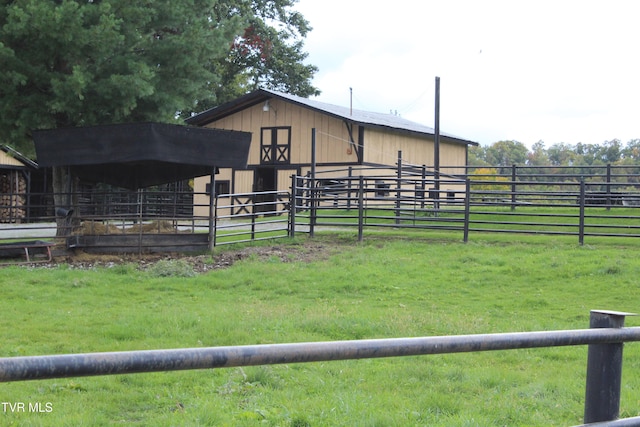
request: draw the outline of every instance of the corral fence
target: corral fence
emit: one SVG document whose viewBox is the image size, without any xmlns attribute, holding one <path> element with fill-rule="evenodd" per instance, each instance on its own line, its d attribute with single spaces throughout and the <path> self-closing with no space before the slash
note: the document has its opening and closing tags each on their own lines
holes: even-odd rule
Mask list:
<svg viewBox="0 0 640 427">
<path fill-rule="evenodd" d="M 58 199 L 69 200 L 64 206 L 53 207 L 53 194 L 11 192 L 0 199 L 0 245 L 22 239 L 46 241 L 56 237 L 69 248 L 130 253 L 205 250 L 224 244 L 287 237 L 329 229 L 355 229 L 361 241 L 366 233 L 389 229 L 421 229 L 459 232 L 465 242 L 479 233 L 528 234 L 573 236 L 580 244 L 599 236 L 622 237 L 640 237 L 640 166 L 510 167 L 442 167 L 438 172 L 428 166 L 406 164 L 400 152 L 395 166 L 366 166 L 317 171 L 314 175 L 292 176 L 287 190 L 228 194 L 196 193 L 185 182 L 159 188 L 128 191 L 97 187 L 82 187 L 78 193 L 59 195 Z"/>
<path fill-rule="evenodd" d="M 567 346 L 588 345 L 584 414 L 584 423 L 593 426 L 640 426 L 640 417 L 617 419 L 620 413 L 620 399 L 624 342 L 640 341 L 640 327 L 624 328 L 626 313 L 598 310 L 592 310 L 590 314 L 590 329 L 550 331 L 384 339 L 217 347 L 99 353 L 14 357 L 0 358 L 0 381 L 4 382 L 102 375 L 251 366 L 424 355 Z"/>
<path fill-rule="evenodd" d="M 320 227 L 357 227 L 359 239 L 363 238 L 364 231 L 385 228 L 459 231 L 466 242 L 475 232 L 488 233 L 535 234 L 575 236 L 581 245 L 587 237 L 605 236 L 614 237 L 640 237 L 640 167 L 618 167 L 609 165 L 600 167 L 557 167 L 463 168 L 444 173 L 445 168 L 438 173 L 427 167 L 402 164 L 400 158 L 396 169 L 385 167 L 327 171 L 311 176 L 299 176 L 292 179 L 293 234 L 298 230 L 294 225 L 304 224 L 311 235 Z"/>
<path fill-rule="evenodd" d="M 223 194 L 215 196 L 212 235 L 213 246 L 251 241 L 281 238 L 290 236 L 290 226 L 289 217 L 290 213 L 291 193 L 287 191 L 266 191 L 262 192 Z"/>
</svg>

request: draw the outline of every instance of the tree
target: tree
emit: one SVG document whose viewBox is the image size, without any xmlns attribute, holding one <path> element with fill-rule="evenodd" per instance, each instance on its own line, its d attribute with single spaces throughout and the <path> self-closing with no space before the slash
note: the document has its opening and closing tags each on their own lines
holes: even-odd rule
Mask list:
<svg viewBox="0 0 640 427">
<path fill-rule="evenodd" d="M 0 62 L 4 65 L 0 77 L 0 132 L 5 140 L 27 155 L 33 155 L 30 131 L 34 129 L 53 128 L 124 122 L 153 121 L 171 122 L 178 120 L 177 113 L 190 114 L 245 93 L 260 85 L 306 97 L 319 93 L 309 82 L 318 68 L 301 63 L 307 56 L 303 49 L 302 39 L 310 30 L 308 23 L 298 12 L 289 10 L 298 0 L 147 0 L 143 2 L 124 0 L 4 0 L 0 5 Z"/>
<path fill-rule="evenodd" d="M 468 146 L 468 155 L 467 164 L 471 166 L 490 166 L 486 161 L 486 147 L 480 145 L 476 146 Z"/>
<path fill-rule="evenodd" d="M 30 130 L 128 122 L 151 121 L 171 122 L 178 120 L 177 112 L 194 111 L 201 99 L 213 100 L 220 88 L 229 86 L 232 72 L 226 70 L 229 54 L 238 43 L 238 38 L 252 25 L 274 37 L 269 42 L 268 56 L 272 62 L 304 59 L 301 42 L 293 43 L 293 54 L 280 46 L 282 33 L 269 33 L 267 20 L 284 17 L 304 35 L 309 28 L 301 15 L 286 11 L 294 0 L 148 0 L 137 2 L 121 0 L 4 0 L 0 4 L 0 61 L 3 65 L 0 80 L 0 136 L 26 155 L 34 155 Z M 61 194 L 67 179 L 63 170 L 53 170 L 54 194 Z M 269 75 L 277 70 L 294 71 L 299 64 L 279 64 L 263 69 L 260 75 Z M 307 66 L 307 73 L 300 76 L 296 87 L 304 89 L 316 68 Z M 241 88 L 251 71 L 236 68 L 235 85 Z M 281 74 L 274 74 L 269 76 L 272 85 L 285 77 Z M 282 49 L 286 56 L 277 58 L 277 49 Z M 252 16 L 259 9 L 263 20 Z"/>
<path fill-rule="evenodd" d="M 485 160 L 489 165 L 506 167 L 514 164 L 521 165 L 526 164 L 528 152 L 528 148 L 523 143 L 516 141 L 499 141 L 486 148 Z"/>
<path fill-rule="evenodd" d="M 216 70 L 220 76 L 220 82 L 207 97 L 198 99 L 194 112 L 198 112 L 227 101 L 259 88 L 271 89 L 304 97 L 319 95 L 320 91 L 311 84 L 312 77 L 319 69 L 315 66 L 303 63 L 308 55 L 303 49 L 303 40 L 311 29 L 308 23 L 300 13 L 291 9 L 298 0 L 220 0 L 217 10 L 219 21 L 241 16 L 246 26 L 242 34 L 235 38 L 225 60 L 215 64 Z M 183 112 L 183 116 L 188 117 L 192 112 Z"/>
</svg>

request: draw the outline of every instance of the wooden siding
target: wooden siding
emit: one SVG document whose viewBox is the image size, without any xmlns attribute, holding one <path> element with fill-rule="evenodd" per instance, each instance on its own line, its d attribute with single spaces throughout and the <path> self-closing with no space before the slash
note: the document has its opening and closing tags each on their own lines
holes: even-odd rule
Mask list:
<svg viewBox="0 0 640 427">
<path fill-rule="evenodd" d="M 234 177 L 233 184 L 231 189 L 232 193 L 249 193 L 254 191 L 253 187 L 254 181 L 254 170 L 238 170 L 234 172 Z"/>
<path fill-rule="evenodd" d="M 365 129 L 365 144 L 364 159 L 365 163 L 393 165 L 397 163 L 398 151 L 402 151 L 402 161 L 406 164 L 434 166 L 434 142 L 432 138 L 426 138 L 398 132 L 378 130 L 379 129 Z M 440 166 L 465 166 L 467 146 L 462 145 L 446 143 L 441 140 L 440 151 Z M 464 167 L 455 173 L 464 173 Z M 450 169 L 446 169 L 450 174 L 455 172 Z"/>
<path fill-rule="evenodd" d="M 297 169 L 283 169 L 277 171 L 277 191 L 290 191 L 291 187 L 291 183 L 292 179 L 291 176 L 297 174 Z"/>
<path fill-rule="evenodd" d="M 4 151 L 0 150 L 0 169 L 4 166 L 21 167 L 25 167 L 25 164 L 4 152 Z"/>
<path fill-rule="evenodd" d="M 248 163 L 253 166 L 260 165 L 261 155 L 260 145 L 262 129 L 278 127 L 291 127 L 291 135 L 290 164 L 309 164 L 311 160 L 311 129 L 316 127 L 316 162 L 321 163 L 357 163 L 357 156 L 349 141 L 349 134 L 344 121 L 282 100 L 270 99 L 269 111 L 264 111 L 262 103 L 246 109 L 207 125 L 207 127 L 229 130 L 247 131 L 252 133 L 252 139 Z M 354 125 L 353 134 L 354 141 L 358 142 L 358 127 Z"/>
<path fill-rule="evenodd" d="M 194 179 L 194 215 L 197 216 L 209 217 L 209 202 L 210 204 L 209 196 L 206 194 L 207 186 L 210 182 L 210 176 L 202 176 Z M 215 181 L 228 181 L 232 185 L 233 171 L 229 168 L 222 168 L 215 176 Z"/>
</svg>

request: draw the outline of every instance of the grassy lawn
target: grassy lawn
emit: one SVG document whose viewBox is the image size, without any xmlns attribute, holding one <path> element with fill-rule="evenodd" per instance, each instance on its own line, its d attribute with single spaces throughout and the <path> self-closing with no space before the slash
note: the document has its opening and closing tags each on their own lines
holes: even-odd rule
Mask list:
<svg viewBox="0 0 640 427">
<path fill-rule="evenodd" d="M 640 242 L 634 239 L 599 238 L 589 245 L 579 246 L 573 237 L 477 235 L 469 244 L 460 243 L 460 233 L 410 232 L 371 233 L 358 245 L 352 231 L 256 245 L 253 254 L 225 267 L 192 276 L 188 263 L 176 262 L 145 269 L 133 263 L 118 263 L 108 267 L 78 269 L 64 264 L 49 268 L 3 267 L 1 276 L 0 327 L 3 332 L 0 356 L 10 356 L 191 347 L 587 328 L 590 308 L 639 312 Z M 0 412 L 0 424 L 20 426 L 168 425 L 183 426 L 515 426 L 575 425 L 582 423 L 587 347 L 573 347 L 317 363 L 18 382 L 0 385 L 1 402 L 41 403 L 50 412 Z M 621 416 L 640 415 L 640 343 L 625 346 Z M 230 257 L 241 247 L 220 248 Z M 640 319 L 629 317 L 626 326 L 639 326 Z M 205 262 L 215 265 L 216 256 L 206 256 Z"/>
</svg>

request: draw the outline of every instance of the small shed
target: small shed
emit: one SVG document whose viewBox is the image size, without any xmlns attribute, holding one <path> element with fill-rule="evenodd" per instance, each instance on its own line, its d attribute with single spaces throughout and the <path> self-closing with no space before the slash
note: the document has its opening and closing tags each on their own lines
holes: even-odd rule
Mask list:
<svg viewBox="0 0 640 427">
<path fill-rule="evenodd" d="M 28 216 L 28 206 L 27 202 L 29 194 L 31 172 L 37 169 L 37 164 L 9 146 L 3 145 L 0 148 L 0 223 L 17 223 L 25 221 Z"/>
<path fill-rule="evenodd" d="M 67 167 L 71 176 L 77 177 L 82 183 L 106 184 L 124 189 L 135 190 L 193 178 L 205 175 L 212 176 L 217 168 L 246 168 L 251 136 L 248 132 L 201 128 L 160 123 L 132 123 L 34 131 L 33 135 L 39 167 Z M 77 247 L 96 252 L 162 252 L 177 250 L 207 249 L 209 234 L 202 233 L 161 235 L 160 231 L 149 237 L 140 226 L 140 233 L 129 235 L 92 230 L 88 235 L 72 236 L 67 241 L 68 247 Z M 62 206 L 62 208 L 75 208 L 75 206 Z"/>
</svg>

